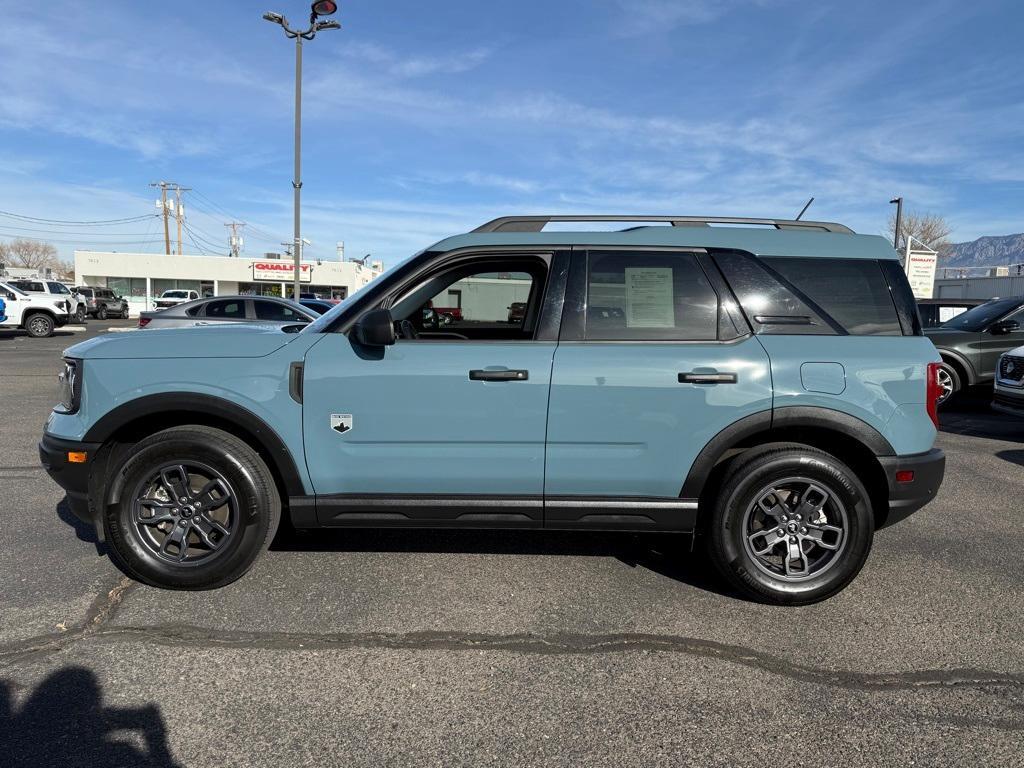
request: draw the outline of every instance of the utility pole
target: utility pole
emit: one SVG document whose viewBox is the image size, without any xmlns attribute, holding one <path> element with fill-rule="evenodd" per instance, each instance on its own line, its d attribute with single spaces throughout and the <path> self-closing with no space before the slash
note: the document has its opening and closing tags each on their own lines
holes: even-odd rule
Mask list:
<svg viewBox="0 0 1024 768">
<path fill-rule="evenodd" d="M 162 210 L 165 240 L 165 255 L 171 255 L 169 220 L 170 210 L 174 208 L 177 227 L 177 254 L 182 255 L 182 229 L 184 217 L 184 211 L 182 203 L 182 193 L 191 190 L 191 188 L 184 188 L 173 182 L 160 181 L 148 185 L 152 187 L 159 187 L 161 191 L 161 199 L 158 204 Z M 171 203 L 167 196 L 168 188 L 175 192 L 175 201 Z"/>
<path fill-rule="evenodd" d="M 169 215 L 168 207 L 167 192 L 168 184 L 163 181 L 149 184 L 152 187 L 159 187 L 161 190 L 161 195 L 160 206 L 162 211 L 165 241 L 165 255 L 171 255 L 168 213 Z"/>
<path fill-rule="evenodd" d="M 176 205 L 177 233 L 177 254 L 182 256 L 182 229 L 184 217 L 184 211 L 182 199 L 182 193 L 191 190 L 191 188 L 183 188 L 176 184 L 174 186 Z"/>
<path fill-rule="evenodd" d="M 229 239 L 231 256 L 236 258 L 240 256 L 240 251 L 243 244 L 243 240 L 238 234 L 238 229 L 247 225 L 243 222 L 232 222 L 223 224 L 231 229 L 231 234 Z"/>
</svg>

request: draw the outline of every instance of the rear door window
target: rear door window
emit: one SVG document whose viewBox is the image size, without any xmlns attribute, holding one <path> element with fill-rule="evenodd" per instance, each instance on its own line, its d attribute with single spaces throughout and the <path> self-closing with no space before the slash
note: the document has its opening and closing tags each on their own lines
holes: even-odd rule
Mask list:
<svg viewBox="0 0 1024 768">
<path fill-rule="evenodd" d="M 288 306 L 275 302 L 255 300 L 254 305 L 256 318 L 262 320 L 286 322 L 304 322 L 306 318 Z"/>
<path fill-rule="evenodd" d="M 246 320 L 245 300 L 241 299 L 229 299 L 210 302 L 206 306 L 205 316 L 209 318 L 239 320 Z"/>
<path fill-rule="evenodd" d="M 587 298 L 584 338 L 590 340 L 715 341 L 718 337 L 718 295 L 692 253 L 647 251 L 619 252 L 590 251 L 588 255 Z"/>
</svg>

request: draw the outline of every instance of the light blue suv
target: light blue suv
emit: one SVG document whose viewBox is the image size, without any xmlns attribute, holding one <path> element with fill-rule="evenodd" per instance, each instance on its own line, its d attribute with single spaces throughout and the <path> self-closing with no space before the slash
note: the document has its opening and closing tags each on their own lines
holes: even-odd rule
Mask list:
<svg viewBox="0 0 1024 768">
<path fill-rule="evenodd" d="M 935 448 L 938 353 L 922 333 L 914 301 L 896 254 L 884 239 L 823 222 L 678 217 L 505 217 L 425 249 L 304 328 L 239 326 L 103 335 L 67 349 L 60 379 L 60 403 L 48 417 L 40 457 L 78 515 L 94 524 L 122 570 L 149 584 L 182 589 L 214 588 L 239 578 L 273 537 L 283 514 L 294 527 L 435 527 L 686 532 L 701 540 L 718 570 L 742 593 L 765 601 L 800 605 L 839 592 L 861 570 L 878 527 L 904 518 L 934 498 L 944 474 L 944 454 Z M 550 231 L 549 222 L 626 222 L 621 231 Z"/>
</svg>

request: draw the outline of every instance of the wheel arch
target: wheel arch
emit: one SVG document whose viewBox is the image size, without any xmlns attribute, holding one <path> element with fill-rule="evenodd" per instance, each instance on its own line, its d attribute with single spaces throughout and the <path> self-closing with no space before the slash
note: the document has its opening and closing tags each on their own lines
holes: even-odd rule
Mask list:
<svg viewBox="0 0 1024 768">
<path fill-rule="evenodd" d="M 790 406 L 753 414 L 726 427 L 707 443 L 694 461 L 681 490 L 681 497 L 699 499 L 699 509 L 711 509 L 711 501 L 733 460 L 748 450 L 778 443 L 798 443 L 824 450 L 849 466 L 867 488 L 878 528 L 884 525 L 888 514 L 889 487 L 885 472 L 878 458 L 896 455 L 892 445 L 879 431 L 859 418 L 843 412 L 822 407 Z"/>
<path fill-rule="evenodd" d="M 944 362 L 954 367 L 958 374 L 962 378 L 962 387 L 973 386 L 977 381 L 978 377 L 973 367 L 965 356 L 948 349 L 937 349 Z"/>
<path fill-rule="evenodd" d="M 262 419 L 244 407 L 215 396 L 192 393 L 164 393 L 145 396 L 124 403 L 101 417 L 86 433 L 82 442 L 101 443 L 102 462 L 96 465 L 106 477 L 108 468 L 115 466 L 125 451 L 144 437 L 171 426 L 200 425 L 221 429 L 244 440 L 262 457 L 274 477 L 283 502 L 291 496 L 301 496 L 307 493 L 290 449 L 276 432 Z M 116 481 L 108 489 L 104 503 L 117 502 L 121 489 Z"/>
</svg>

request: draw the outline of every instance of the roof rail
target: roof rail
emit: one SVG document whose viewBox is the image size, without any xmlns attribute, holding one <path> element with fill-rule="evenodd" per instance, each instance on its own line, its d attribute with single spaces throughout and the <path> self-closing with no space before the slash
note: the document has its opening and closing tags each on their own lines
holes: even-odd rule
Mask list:
<svg viewBox="0 0 1024 768">
<path fill-rule="evenodd" d="M 733 217 L 706 217 L 639 215 L 526 215 L 500 217 L 488 222 L 472 231 L 476 233 L 513 232 L 540 232 L 549 222 L 666 222 L 674 226 L 706 226 L 710 224 L 734 224 L 771 226 L 777 229 L 812 230 L 849 234 L 854 234 L 853 230 L 838 223 L 796 220 L 747 218 Z"/>
</svg>

